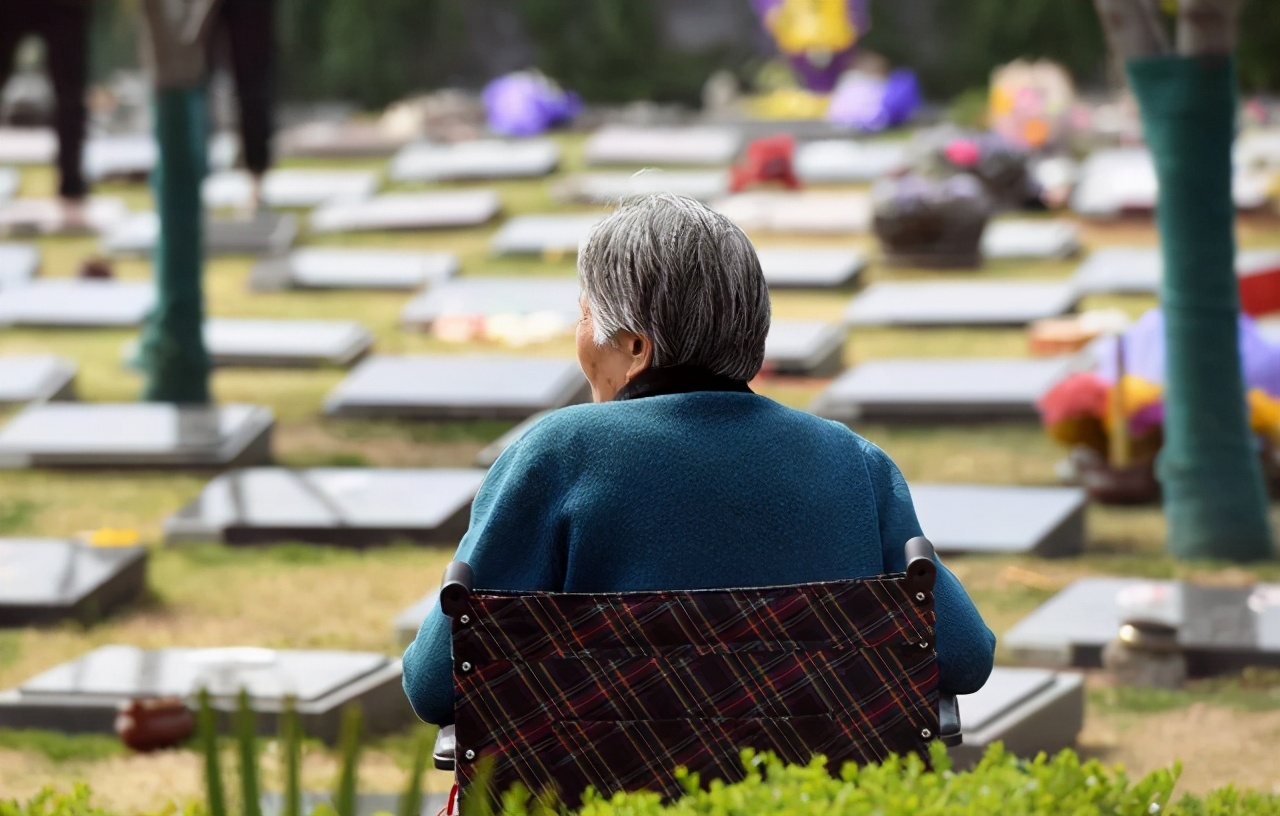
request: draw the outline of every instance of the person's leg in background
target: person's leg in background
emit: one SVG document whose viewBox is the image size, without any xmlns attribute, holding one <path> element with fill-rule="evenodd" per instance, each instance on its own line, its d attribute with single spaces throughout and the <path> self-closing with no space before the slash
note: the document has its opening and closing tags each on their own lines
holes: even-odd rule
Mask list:
<svg viewBox="0 0 1280 816">
<path fill-rule="evenodd" d="M 92 8 L 91 0 L 37 0 L 45 6 L 42 16 L 40 34 L 45 38 L 47 67 L 56 95 L 55 128 L 58 140 L 59 195 L 62 200 L 66 225 L 74 227 L 83 225 L 83 202 L 88 192 L 82 166 L 87 114 L 85 96 L 88 79 L 89 50 L 89 30 Z"/>
<path fill-rule="evenodd" d="M 276 76 L 275 33 L 276 0 L 225 0 L 220 10 L 222 31 L 226 38 L 236 89 L 244 164 L 251 177 L 251 209 L 256 210 L 260 204 L 263 179 L 272 162 L 271 144 L 273 135 Z"/>
</svg>

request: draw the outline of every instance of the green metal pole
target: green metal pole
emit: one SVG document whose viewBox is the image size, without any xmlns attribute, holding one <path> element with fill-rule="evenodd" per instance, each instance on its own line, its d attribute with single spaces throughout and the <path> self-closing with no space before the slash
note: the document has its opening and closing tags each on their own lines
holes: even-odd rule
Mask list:
<svg viewBox="0 0 1280 816">
<path fill-rule="evenodd" d="M 1141 108 L 1145 136 L 1155 161 L 1160 187 L 1157 216 L 1165 271 L 1160 294 L 1165 320 L 1166 351 L 1165 440 L 1157 465 L 1163 490 L 1170 552 L 1188 559 L 1261 560 L 1273 555 L 1262 472 L 1249 427 L 1238 341 L 1239 294 L 1236 277 L 1231 155 L 1236 113 L 1234 61 L 1227 57 L 1156 56 L 1128 61 L 1128 74 Z"/>
<path fill-rule="evenodd" d="M 202 289 L 203 251 L 201 187 L 206 173 L 208 124 L 205 93 L 202 87 L 185 88 L 158 88 L 155 93 L 154 117 L 159 159 L 151 180 L 161 229 L 153 255 L 157 300 L 142 333 L 139 361 L 147 378 L 143 396 L 146 400 L 179 403 L 209 403 L 209 360 L 203 341 L 203 308 Z"/>
</svg>

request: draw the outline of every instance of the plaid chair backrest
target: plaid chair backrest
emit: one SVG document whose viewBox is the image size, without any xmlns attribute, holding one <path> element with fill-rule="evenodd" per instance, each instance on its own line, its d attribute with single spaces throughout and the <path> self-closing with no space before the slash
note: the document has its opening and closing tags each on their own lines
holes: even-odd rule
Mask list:
<svg viewBox="0 0 1280 816">
<path fill-rule="evenodd" d="M 792 763 L 807 763 L 816 753 L 826 757 L 833 772 L 848 762 L 878 762 L 892 753 L 922 752 L 938 731 L 938 672 L 934 646 L 933 561 L 917 557 L 906 574 L 816 584 L 750 589 L 590 594 L 473 592 L 447 580 L 441 606 L 453 619 L 457 779 L 465 797 L 480 768 L 489 791 L 503 791 L 518 782 L 535 792 L 551 788 L 572 805 L 589 785 L 601 792 L 648 789 L 673 797 L 683 791 L 673 772 L 678 766 L 699 773 L 703 780 L 742 778 L 741 750 L 769 751 Z"/>
</svg>

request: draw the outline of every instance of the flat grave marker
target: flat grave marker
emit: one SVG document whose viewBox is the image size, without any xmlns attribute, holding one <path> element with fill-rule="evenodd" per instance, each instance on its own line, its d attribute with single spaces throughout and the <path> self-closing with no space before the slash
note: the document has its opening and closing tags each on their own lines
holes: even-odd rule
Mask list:
<svg viewBox="0 0 1280 816">
<path fill-rule="evenodd" d="M 794 160 L 796 174 L 804 184 L 833 184 L 868 183 L 906 168 L 910 164 L 906 142 L 863 141 L 851 139 L 828 139 L 805 143 L 797 146 Z"/>
<path fill-rule="evenodd" d="M 334 201 L 367 199 L 375 194 L 379 186 L 379 175 L 373 171 L 288 168 L 269 171 L 263 180 L 261 195 L 263 203 L 272 208 L 312 208 Z M 202 196 L 206 206 L 212 208 L 244 208 L 250 203 L 251 181 L 248 173 L 241 171 L 225 171 L 209 176 L 204 182 Z"/>
<path fill-rule="evenodd" d="M 1082 675 L 1035 669 L 996 667 L 981 691 L 958 697 L 960 719 L 964 738 L 962 745 L 950 748 L 949 753 L 959 768 L 968 768 L 977 763 L 991 744 L 1001 741 L 1009 752 L 1023 759 L 1031 759 L 1042 752 L 1052 755 L 1074 745 L 1084 723 L 1085 694 Z"/>
<path fill-rule="evenodd" d="M 1150 152 L 1145 147 L 1098 150 L 1091 154 L 1081 167 L 1079 181 L 1071 197 L 1070 206 L 1076 213 L 1093 218 L 1114 218 L 1127 213 L 1151 213 L 1155 208 L 1158 196 L 1158 181 Z M 1237 209 L 1254 209 L 1265 205 L 1269 197 L 1265 174 L 1236 172 L 1233 182 L 1233 194 Z"/>
<path fill-rule="evenodd" d="M 863 192 L 838 192 L 806 191 L 800 192 L 750 191 L 722 198 L 712 203 L 711 207 L 729 218 L 745 231 L 753 231 L 819 235 L 848 235 L 868 233 L 871 229 L 873 213 L 870 196 Z"/>
<path fill-rule="evenodd" d="M 583 157 L 588 165 L 685 165 L 722 166 L 732 163 L 743 143 L 743 136 L 735 128 L 715 126 L 687 127 L 637 127 L 611 124 L 591 134 L 585 145 Z"/>
<path fill-rule="evenodd" d="M 158 164 L 159 150 L 152 133 L 130 133 L 126 134 L 106 134 L 90 136 L 84 144 L 83 166 L 85 177 L 92 181 L 123 180 L 145 180 Z M 233 166 L 238 158 L 240 145 L 239 138 L 229 132 L 219 132 L 210 137 L 208 155 L 208 169 L 213 172 L 220 172 Z"/>
<path fill-rule="evenodd" d="M 401 686 L 401 662 L 380 654 L 336 651 L 280 651 L 251 648 L 172 648 L 148 650 L 126 645 L 106 645 L 43 672 L 12 689 L 0 691 L 0 727 L 49 730 L 64 733 L 113 733 L 118 706 L 138 698 L 176 696 L 191 700 L 201 688 L 209 689 L 212 708 L 225 714 L 236 710 L 239 690 L 246 689 L 258 717 L 259 733 L 278 734 L 278 716 L 292 696 L 303 732 L 333 744 L 339 735 L 343 706 L 360 704 L 366 733 L 377 734 L 398 730 L 414 718 Z M 228 728 L 230 717 L 218 718 Z"/>
<path fill-rule="evenodd" d="M 525 215 L 512 218 L 491 238 L 490 248 L 496 255 L 574 255 L 587 239 L 592 229 L 605 216 L 597 214 L 563 214 L 559 215 Z"/>
<path fill-rule="evenodd" d="M 259 291 L 277 291 L 285 289 L 321 289 L 410 290 L 437 284 L 455 275 L 460 266 L 458 258 L 450 253 L 329 247 L 307 247 L 294 250 L 284 257 L 258 260 L 250 271 L 249 288 Z"/>
<path fill-rule="evenodd" d="M 40 127 L 0 127 L 0 164 L 24 166 L 51 164 L 56 160 L 57 150 L 57 138 L 52 128 Z"/>
<path fill-rule="evenodd" d="M 1193 675 L 1215 674 L 1250 666 L 1280 666 L 1280 584 L 1261 584 L 1247 587 L 1199 585 L 1185 582 L 1148 580 L 1139 578 L 1099 577 L 1078 579 L 1016 624 L 1002 640 L 1016 660 L 1039 665 L 1088 667 L 1100 667 L 1102 648 L 1117 637 L 1120 626 L 1129 618 L 1166 624 L 1177 630 L 1177 640 Z"/>
<path fill-rule="evenodd" d="M 942 424 L 981 421 L 1036 421 L 1040 417 L 1035 404 L 1052 386 L 1081 366 L 1081 362 L 1073 358 L 1011 359 L 878 359 L 862 363 L 837 378 L 816 398 L 810 410 L 818 415 L 844 422 L 900 422 Z"/>
<path fill-rule="evenodd" d="M 352 321 L 243 319 L 211 318 L 206 320 L 204 327 L 205 344 L 214 366 L 306 367 L 313 366 L 350 366 L 365 355 L 374 344 L 373 334 L 362 325 Z"/>
<path fill-rule="evenodd" d="M 459 191 L 419 193 L 387 193 L 359 202 L 331 202 L 313 211 L 310 220 L 311 231 L 319 233 L 444 229 L 480 226 L 497 216 L 501 208 L 501 201 L 496 191 L 480 189 Z"/>
<path fill-rule="evenodd" d="M 0 328 L 7 325 L 32 327 L 80 328 L 130 327 L 140 325 L 154 304 L 155 290 L 153 283 L 137 281 L 91 280 L 64 278 L 41 278 L 23 286 L 0 290 Z"/>
<path fill-rule="evenodd" d="M 1070 282 L 1083 294 L 1118 294 L 1151 295 L 1158 293 L 1163 274 L 1163 259 L 1157 247 L 1106 247 L 1094 250 L 1076 270 Z M 1239 250 L 1236 257 L 1236 275 L 1241 278 L 1262 272 L 1280 270 L 1280 250 Z"/>
<path fill-rule="evenodd" d="M 809 376 L 833 376 L 843 370 L 843 354 L 847 330 L 842 325 L 813 321 L 773 320 L 766 341 L 764 371 L 774 374 Z"/>
<path fill-rule="evenodd" d="M 2 354 L 0 358 L 0 405 L 47 401 L 73 398 L 77 367 L 74 362 L 58 356 L 39 354 Z"/>
<path fill-rule="evenodd" d="M 41 253 L 39 248 L 33 244 L 17 243 L 0 243 L 0 290 L 25 285 L 36 277 L 41 265 Z"/>
<path fill-rule="evenodd" d="M 511 141 L 484 139 L 451 144 L 419 143 L 409 145 L 397 153 L 390 163 L 390 177 L 396 182 L 430 182 L 535 178 L 547 175 L 554 171 L 560 160 L 560 150 L 555 142 L 544 139 Z"/>
<path fill-rule="evenodd" d="M 184 407 L 163 403 L 83 404 L 79 403 L 40 403 L 26 407 L 0 429 L 0 468 L 215 468 L 262 463 L 270 459 L 270 433 L 275 421 L 268 408 L 238 404 Z"/>
<path fill-rule="evenodd" d="M 767 284 L 774 288 L 839 288 L 853 285 L 866 267 L 865 257 L 856 250 L 815 248 L 792 246 L 760 247 L 757 252 Z"/>
<path fill-rule="evenodd" d="M 485 475 L 479 469 L 411 469 L 319 468 L 299 470 L 262 467 L 231 471 L 215 476 L 196 499 L 165 521 L 165 542 L 214 541 L 238 545 L 299 541 L 355 547 L 393 543 L 398 540 L 438 544 L 456 544 L 467 528 L 471 502 Z"/>
<path fill-rule="evenodd" d="M 16 198 L 6 202 L 0 201 L 0 235 L 25 236 L 29 235 L 100 234 L 109 231 L 130 216 L 130 210 L 121 198 L 92 196 L 85 201 L 82 209 L 83 225 L 74 226 L 67 223 L 61 202 L 51 198 Z"/>
<path fill-rule="evenodd" d="M 47 625 L 71 619 L 91 623 L 139 597 L 146 587 L 147 549 L 143 547 L 93 547 L 69 540 L 0 538 L 0 627 Z"/>
<path fill-rule="evenodd" d="M 1074 309 L 1081 295 L 1070 283 L 1006 281 L 921 281 L 917 282 L 884 282 L 872 284 L 850 302 L 845 314 L 846 322 L 852 326 L 1023 326 L 1039 319 L 1060 316 Z"/>
<path fill-rule="evenodd" d="M 1087 500 L 1083 490 L 1069 487 L 1037 487 L 916 483 L 911 486 L 911 493 L 921 528 L 940 554 L 1028 554 L 1043 557 L 1075 556 L 1082 553 L 1085 545 L 1085 515 Z"/>
<path fill-rule="evenodd" d="M 984 258 L 998 260 L 1047 260 L 1068 258 L 1080 251 L 1079 227 L 1070 221 L 1060 220 L 1003 219 L 990 222 L 982 237 L 981 250 Z"/>
<path fill-rule="evenodd" d="M 292 246 L 298 235 L 298 221 L 295 215 L 260 211 L 247 218 L 237 217 L 206 217 L 203 237 L 206 255 L 276 255 L 284 253 Z M 149 255 L 153 252 L 160 233 L 160 223 L 158 213 L 151 212 L 136 214 L 112 228 L 101 238 L 104 252 L 116 255 Z"/>
<path fill-rule="evenodd" d="M 16 195 L 20 186 L 21 179 L 20 174 L 16 169 L 5 167 L 0 167 L 0 202 L 6 201 Z"/>
<path fill-rule="evenodd" d="M 580 285 L 576 278 L 527 278 L 486 277 L 482 278 L 456 278 L 431 287 L 407 304 L 401 312 L 401 324 L 416 328 L 429 328 L 439 319 L 447 317 L 489 317 L 505 314 L 530 314 L 546 312 L 555 314 L 565 322 L 566 328 L 571 328 L 580 316 Z"/>
<path fill-rule="evenodd" d="M 411 355 L 401 356 L 375 355 L 361 362 L 325 399 L 325 414 L 342 417 L 395 417 L 439 420 L 466 419 L 522 420 L 537 412 L 588 400 L 589 388 L 576 361 L 555 359 L 470 355 L 446 356 Z"/>
<path fill-rule="evenodd" d="M 552 190 L 552 196 L 561 202 L 612 205 L 631 197 L 659 193 L 667 193 L 685 196 L 706 202 L 725 196 L 729 191 L 729 173 L 720 170 L 700 171 L 694 170 L 680 171 L 652 170 L 633 173 L 621 172 L 594 172 L 573 174 L 555 185 Z"/>
<path fill-rule="evenodd" d="M 281 132 L 278 139 L 281 155 L 293 157 L 328 158 L 376 158 L 389 157 L 412 141 L 408 137 L 392 133 L 376 122 L 352 121 L 316 121 L 296 125 Z"/>
</svg>

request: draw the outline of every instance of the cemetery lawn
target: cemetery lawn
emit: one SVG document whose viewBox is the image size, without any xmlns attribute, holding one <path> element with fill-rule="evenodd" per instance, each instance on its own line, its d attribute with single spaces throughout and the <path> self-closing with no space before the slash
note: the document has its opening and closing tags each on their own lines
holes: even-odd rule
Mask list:
<svg viewBox="0 0 1280 816">
<path fill-rule="evenodd" d="M 396 652 L 390 625 L 394 615 L 434 587 L 450 551 L 395 546 L 362 554 L 298 545 L 253 550 L 204 545 L 165 549 L 160 541 L 163 518 L 196 496 L 209 473 L 0 472 L 0 535 L 62 537 L 102 527 L 133 528 L 153 550 L 147 598 L 99 625 L 0 631 L 0 690 L 98 645 L 120 642 L 147 647 L 247 645 Z M 1275 785 L 1275 745 L 1280 743 L 1280 674 L 1257 673 L 1172 694 L 1115 691 L 1092 677 L 1082 749 L 1141 773 L 1182 759 L 1184 790 L 1203 791 L 1229 782 L 1270 791 Z M 238 370 L 215 372 L 213 386 L 218 401 L 268 404 L 278 417 L 273 446 L 279 463 L 292 466 L 470 466 L 476 452 L 511 425 L 493 422 L 448 424 L 325 419 L 321 401 L 345 373 L 340 370 Z M 1163 554 L 1164 520 L 1156 508 L 1090 508 L 1088 554 L 1076 560 L 1046 561 L 1028 558 L 954 558 L 949 561 L 998 635 L 1076 577 L 1102 573 L 1203 579 L 1221 582 L 1280 581 L 1280 564 L 1248 569 L 1180 565 Z M 88 780 L 103 807 L 147 811 L 200 792 L 199 761 L 189 749 L 131 757 L 110 740 L 0 731 L 0 798 L 29 796 L 45 784 Z M 911 481 L 1051 485 L 1061 452 L 1033 425 L 984 425 L 956 428 L 896 428 L 868 425 L 857 430 L 887 450 Z M 251 261 L 215 258 L 206 268 L 207 311 L 214 316 L 355 319 L 375 333 L 377 353 L 493 351 L 538 356 L 572 355 L 571 338 L 521 349 L 449 345 L 399 327 L 397 315 L 411 293 L 317 292 L 251 293 L 246 284 Z M 142 380 L 122 365 L 122 347 L 135 332 L 2 330 L 0 353 L 53 352 L 79 362 L 79 398 L 88 401 L 129 401 L 137 398 Z M 850 336 L 845 363 L 890 357 L 1026 356 L 1026 338 L 1020 329 L 929 330 L 865 329 Z M 478 230 L 329 237 L 305 242 L 449 251 L 460 255 L 464 275 L 572 275 L 573 258 L 514 260 L 490 258 L 486 247 L 497 223 Z M 408 768 L 409 739 L 398 737 L 374 741 L 361 768 L 364 790 L 395 792 Z M 775 294 L 775 317 L 837 320 L 852 293 L 781 292 Z M 552 203 L 545 179 L 484 185 L 500 190 L 508 215 L 589 209 Z M 95 246 L 94 239 L 43 239 L 44 276 L 70 276 Z M 1087 246 L 1156 244 L 1155 230 L 1148 222 L 1086 228 Z M 1062 279 L 1075 265 L 1067 261 L 1025 264 L 995 263 L 976 274 L 984 278 Z M 756 382 L 757 390 L 791 406 L 806 407 L 824 383 L 792 378 Z M 308 787 L 328 787 L 335 772 L 334 755 L 313 744 L 305 767 Z M 1272 218 L 1241 222 L 1242 245 L 1280 245 L 1280 231 Z M 856 246 L 874 252 L 871 240 L 760 236 L 760 243 Z M 1116 307 L 1136 316 L 1155 304 L 1152 298 L 1089 298 L 1084 307 Z M 44 168 L 23 171 L 23 195 L 50 195 L 54 176 Z M 874 263 L 863 280 L 946 277 L 945 273 L 887 269 Z M 146 188 L 106 185 L 98 193 L 124 196 L 135 210 L 151 206 Z M 580 167 L 581 136 L 562 136 L 565 171 Z M 146 278 L 149 263 L 123 260 L 114 266 L 122 278 Z M 382 161 L 290 163 L 291 165 L 382 168 Z M 433 789 L 443 789 L 448 779 L 436 772 Z"/>
</svg>

